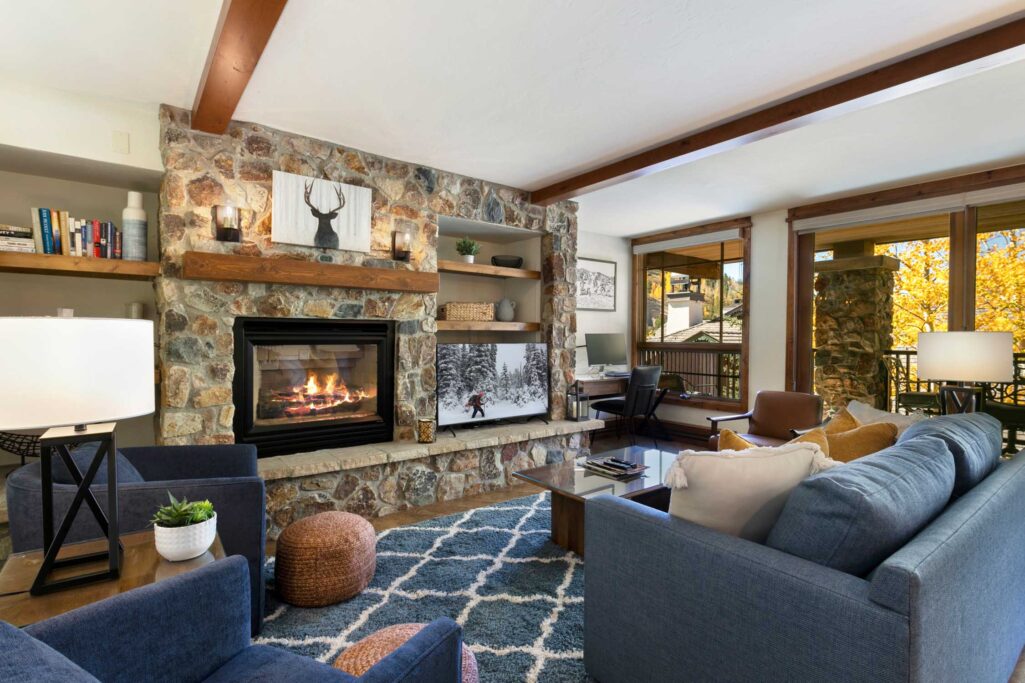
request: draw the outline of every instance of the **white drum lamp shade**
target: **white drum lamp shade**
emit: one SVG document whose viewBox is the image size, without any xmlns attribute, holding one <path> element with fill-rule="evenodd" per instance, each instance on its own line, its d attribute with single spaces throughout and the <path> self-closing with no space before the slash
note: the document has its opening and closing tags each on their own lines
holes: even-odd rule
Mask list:
<svg viewBox="0 0 1025 683">
<path fill-rule="evenodd" d="M 151 321 L 126 319 L 27 317 L 0 317 L 0 430 L 33 429 L 116 421 L 153 413 L 155 408 L 153 325 Z"/>
<path fill-rule="evenodd" d="M 919 379 L 928 380 L 938 380 L 958 382 L 999 383 L 1012 382 L 1014 377 L 1013 336 L 1011 332 L 955 331 L 919 333 L 917 358 Z"/>
</svg>

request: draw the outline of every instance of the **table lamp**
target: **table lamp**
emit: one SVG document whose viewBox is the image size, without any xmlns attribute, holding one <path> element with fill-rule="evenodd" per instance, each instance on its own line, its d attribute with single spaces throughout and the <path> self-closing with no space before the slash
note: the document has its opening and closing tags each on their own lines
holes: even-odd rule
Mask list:
<svg viewBox="0 0 1025 683">
<path fill-rule="evenodd" d="M 1013 381 L 1014 373 L 1013 346 L 1013 336 L 1012 332 L 953 331 L 920 333 L 918 337 L 917 367 L 919 379 L 933 381 L 956 382 L 962 386 L 941 385 L 940 392 L 941 405 L 946 413 L 948 397 L 956 412 L 969 412 L 978 408 L 975 399 L 977 390 L 963 386 L 964 383 L 1005 383 Z"/>
<path fill-rule="evenodd" d="M 90 582 L 119 577 L 122 556 L 119 543 L 114 429 L 117 421 L 155 412 L 153 325 L 149 320 L 83 318 L 0 317 L 0 337 L 5 341 L 0 360 L 0 430 L 48 429 L 40 438 L 44 559 L 30 592 L 37 595 Z M 58 554 L 83 502 L 88 506 L 108 540 L 108 550 L 89 555 L 58 559 Z M 54 531 L 52 461 L 54 451 L 64 463 L 79 489 L 59 526 Z M 55 568 L 107 559 L 109 569 L 52 581 L 46 579 Z M 68 444 L 93 441 L 101 443 L 83 474 L 68 451 Z M 100 508 L 90 488 L 102 461 L 107 454 L 107 513 Z"/>
</svg>

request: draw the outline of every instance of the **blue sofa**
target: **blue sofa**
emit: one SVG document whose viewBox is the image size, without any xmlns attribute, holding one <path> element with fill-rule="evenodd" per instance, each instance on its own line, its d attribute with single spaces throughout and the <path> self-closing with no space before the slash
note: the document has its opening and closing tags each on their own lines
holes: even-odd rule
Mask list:
<svg viewBox="0 0 1025 683">
<path fill-rule="evenodd" d="M 890 449 L 810 477 L 792 492 L 765 545 L 729 536 L 623 499 L 603 495 L 586 504 L 585 663 L 588 673 L 600 682 L 689 680 L 896 681 L 1007 681 L 1025 644 L 1025 455 L 1000 463 L 1000 424 L 983 414 L 935 418 L 915 425 Z"/>
<path fill-rule="evenodd" d="M 131 447 L 117 450 L 119 529 L 124 533 L 146 529 L 156 509 L 167 503 L 169 491 L 180 499 L 198 500 L 209 499 L 217 510 L 219 535 L 226 554 L 244 556 L 248 562 L 251 586 L 251 633 L 257 635 L 263 618 L 265 587 L 263 573 L 266 539 L 264 481 L 258 476 L 256 448 L 251 445 L 212 445 L 202 446 Z M 13 552 L 42 548 L 41 468 L 38 461 L 19 468 L 8 476 L 6 491 Z M 66 467 L 55 456 L 53 465 L 55 525 L 63 518 L 77 490 Z M 72 542 L 102 537 L 102 531 L 84 504 L 77 515 L 66 540 Z M 102 465 L 91 488 L 101 508 L 106 510 L 106 467 Z M 74 451 L 72 457 L 83 472 L 91 459 L 97 444 L 90 444 Z"/>
<path fill-rule="evenodd" d="M 104 600 L 20 630 L 0 621 L 0 681 L 93 681 L 137 683 L 172 681 L 179 683 L 245 681 L 315 681 L 383 683 L 458 683 L 461 675 L 461 628 L 449 619 L 437 619 L 358 679 L 332 667 L 276 647 L 251 644 L 249 630 L 250 594 L 248 569 L 244 558 L 230 557 L 185 574 Z"/>
</svg>

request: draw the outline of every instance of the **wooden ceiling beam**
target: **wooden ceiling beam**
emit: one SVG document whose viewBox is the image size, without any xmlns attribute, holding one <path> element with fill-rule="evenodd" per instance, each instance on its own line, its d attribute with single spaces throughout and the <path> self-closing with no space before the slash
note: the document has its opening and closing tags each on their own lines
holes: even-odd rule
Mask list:
<svg viewBox="0 0 1025 683">
<path fill-rule="evenodd" d="M 595 169 L 535 190 L 531 194 L 531 202 L 543 205 L 570 198 L 613 184 L 670 168 L 827 118 L 854 111 L 956 80 L 981 70 L 1025 59 L 1025 18 L 1020 18 L 938 47 L 902 58 L 851 77 L 790 98 L 784 101 L 721 123 Z"/>
<path fill-rule="evenodd" d="M 287 0 L 225 0 L 192 111 L 191 125 L 193 129 L 214 134 L 223 134 L 230 121 L 282 12 Z"/>
</svg>

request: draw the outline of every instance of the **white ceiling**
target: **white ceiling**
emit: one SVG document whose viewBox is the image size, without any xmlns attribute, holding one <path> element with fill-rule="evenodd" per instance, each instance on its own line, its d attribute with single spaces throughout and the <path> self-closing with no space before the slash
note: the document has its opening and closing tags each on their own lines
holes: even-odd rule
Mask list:
<svg viewBox="0 0 1025 683">
<path fill-rule="evenodd" d="M 897 100 L 778 135 L 705 159 L 603 189 L 579 198 L 579 225 L 582 230 L 613 235 L 632 236 L 662 229 L 790 207 L 845 194 L 1018 163 L 1025 161 L 1025 137 L 1022 133 L 1025 110 L 1025 62 L 1019 62 Z"/>
<path fill-rule="evenodd" d="M 416 0 L 290 0 L 236 112 L 236 117 L 411 161 L 531 190 L 581 171 L 1025 9 L 1025 0 L 772 0 L 532 0 L 423 2 Z M 1021 120 L 1020 88 L 1022 69 L 1008 67 L 778 137 L 580 198 L 582 229 L 623 235 L 754 211 L 840 192 L 1016 158 L 1025 152 L 1011 123 Z M 218 0 L 92 0 L 88 2 L 32 2 L 0 0 L 0 74 L 39 85 L 119 99 L 191 107 L 220 9 Z M 971 98 L 932 99 L 966 87 Z"/>
<path fill-rule="evenodd" d="M 0 74 L 35 85 L 117 99 L 154 104 L 168 103 L 191 108 L 207 57 L 220 11 L 220 0 L 0 0 Z"/>
</svg>

